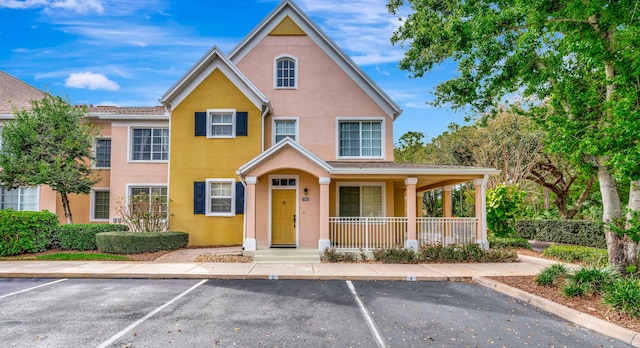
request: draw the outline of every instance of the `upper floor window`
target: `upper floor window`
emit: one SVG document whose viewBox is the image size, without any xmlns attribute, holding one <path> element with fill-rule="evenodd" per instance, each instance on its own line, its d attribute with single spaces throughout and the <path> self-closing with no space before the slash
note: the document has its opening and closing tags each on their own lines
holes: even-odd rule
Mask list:
<svg viewBox="0 0 640 348">
<path fill-rule="evenodd" d="M 277 143 L 286 138 L 290 138 L 293 140 L 297 141 L 297 123 L 295 119 L 275 119 L 274 122 L 274 143 Z"/>
<path fill-rule="evenodd" d="M 7 190 L 0 187 L 0 210 L 10 208 L 17 211 L 38 211 L 38 189 L 35 187 L 22 188 L 22 187 L 10 190 Z"/>
<path fill-rule="evenodd" d="M 297 60 L 292 57 L 286 56 L 277 58 L 276 57 L 275 66 L 275 88 L 288 89 L 293 89 L 297 88 Z"/>
<path fill-rule="evenodd" d="M 95 155 L 96 159 L 95 168 L 109 168 L 111 159 L 111 139 L 96 139 Z"/>
<path fill-rule="evenodd" d="M 235 134 L 235 110 L 216 110 L 214 111 L 209 111 L 208 116 L 208 137 L 233 137 Z"/>
<path fill-rule="evenodd" d="M 382 121 L 340 121 L 338 128 L 338 140 L 339 146 L 338 153 L 339 157 L 352 157 L 375 158 L 382 158 L 383 150 L 383 142 Z"/>
<path fill-rule="evenodd" d="M 131 160 L 136 161 L 167 161 L 169 154 L 169 129 L 165 128 L 132 128 Z"/>
</svg>

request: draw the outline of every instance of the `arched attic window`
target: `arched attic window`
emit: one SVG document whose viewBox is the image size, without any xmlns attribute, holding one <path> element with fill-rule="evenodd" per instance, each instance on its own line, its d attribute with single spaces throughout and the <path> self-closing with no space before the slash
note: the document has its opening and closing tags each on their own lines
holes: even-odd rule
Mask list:
<svg viewBox="0 0 640 348">
<path fill-rule="evenodd" d="M 274 88 L 279 89 L 296 89 L 298 84 L 297 81 L 298 73 L 298 69 L 297 58 L 290 56 L 278 56 L 275 60 Z"/>
</svg>

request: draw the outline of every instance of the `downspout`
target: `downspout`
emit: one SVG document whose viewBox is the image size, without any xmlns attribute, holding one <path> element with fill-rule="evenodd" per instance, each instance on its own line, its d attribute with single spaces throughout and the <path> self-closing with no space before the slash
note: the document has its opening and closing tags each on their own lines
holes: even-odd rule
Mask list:
<svg viewBox="0 0 640 348">
<path fill-rule="evenodd" d="M 263 112 L 261 118 L 261 153 L 264 152 L 265 148 L 265 120 L 266 116 L 269 112 L 270 111 L 270 107 L 268 105 Z"/>
</svg>

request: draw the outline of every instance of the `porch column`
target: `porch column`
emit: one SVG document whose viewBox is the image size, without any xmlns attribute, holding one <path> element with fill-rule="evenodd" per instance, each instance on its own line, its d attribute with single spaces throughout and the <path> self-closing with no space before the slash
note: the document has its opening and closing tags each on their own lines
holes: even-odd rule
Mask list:
<svg viewBox="0 0 640 348">
<path fill-rule="evenodd" d="M 407 221 L 407 238 L 405 241 L 405 248 L 410 249 L 418 250 L 418 243 L 416 233 L 416 190 L 417 178 L 406 178 L 405 180 L 406 190 L 406 194 L 405 192 L 407 203 L 406 209 Z"/>
<path fill-rule="evenodd" d="M 484 248 L 487 249 L 489 248 L 487 237 L 486 222 L 486 185 L 488 178 L 487 174 L 482 178 L 474 179 L 473 183 L 475 187 L 475 205 L 476 217 L 478 221 L 476 229 L 476 242 Z"/>
<path fill-rule="evenodd" d="M 418 192 L 416 195 L 416 216 L 419 217 L 423 217 L 423 200 L 424 192 Z"/>
<path fill-rule="evenodd" d="M 452 217 L 452 186 L 448 185 L 443 187 L 442 199 L 443 209 L 443 216 L 446 217 Z"/>
<path fill-rule="evenodd" d="M 256 236 L 256 199 L 255 194 L 257 179 L 256 177 L 245 177 L 246 186 L 245 199 L 246 208 L 245 212 L 246 226 L 246 234 L 244 242 L 243 247 L 245 251 L 256 251 L 257 247 Z"/>
<path fill-rule="evenodd" d="M 323 250 L 331 246 L 331 242 L 329 238 L 329 186 L 331 181 L 331 177 L 319 177 L 320 190 L 319 213 L 319 232 L 318 249 Z"/>
</svg>

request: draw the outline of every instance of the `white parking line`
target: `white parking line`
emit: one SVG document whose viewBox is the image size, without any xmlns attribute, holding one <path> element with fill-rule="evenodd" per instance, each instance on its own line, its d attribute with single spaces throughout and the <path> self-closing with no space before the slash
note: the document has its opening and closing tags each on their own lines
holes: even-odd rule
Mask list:
<svg viewBox="0 0 640 348">
<path fill-rule="evenodd" d="M 386 347 L 385 343 L 372 318 L 368 310 L 363 303 L 359 297 L 351 281 L 346 281 L 348 287 L 350 291 L 357 303 L 360 309 L 362 314 L 365 319 L 370 330 L 374 337 L 378 347 L 382 348 Z"/>
<path fill-rule="evenodd" d="M 204 279 L 190 288 L 180 294 L 156 309 L 130 325 L 98 346 L 98 348 L 103 348 L 108 346 L 126 334 L 137 326 L 144 322 L 151 317 L 176 301 L 187 294 L 208 281 Z"/>
<path fill-rule="evenodd" d="M 62 279 L 59 279 L 54 281 L 39 285 L 29 288 L 21 290 L 11 293 L 0 296 L 0 299 L 26 292 L 39 288 L 55 284 L 64 281 L 69 280 L 66 278 Z"/>
</svg>

